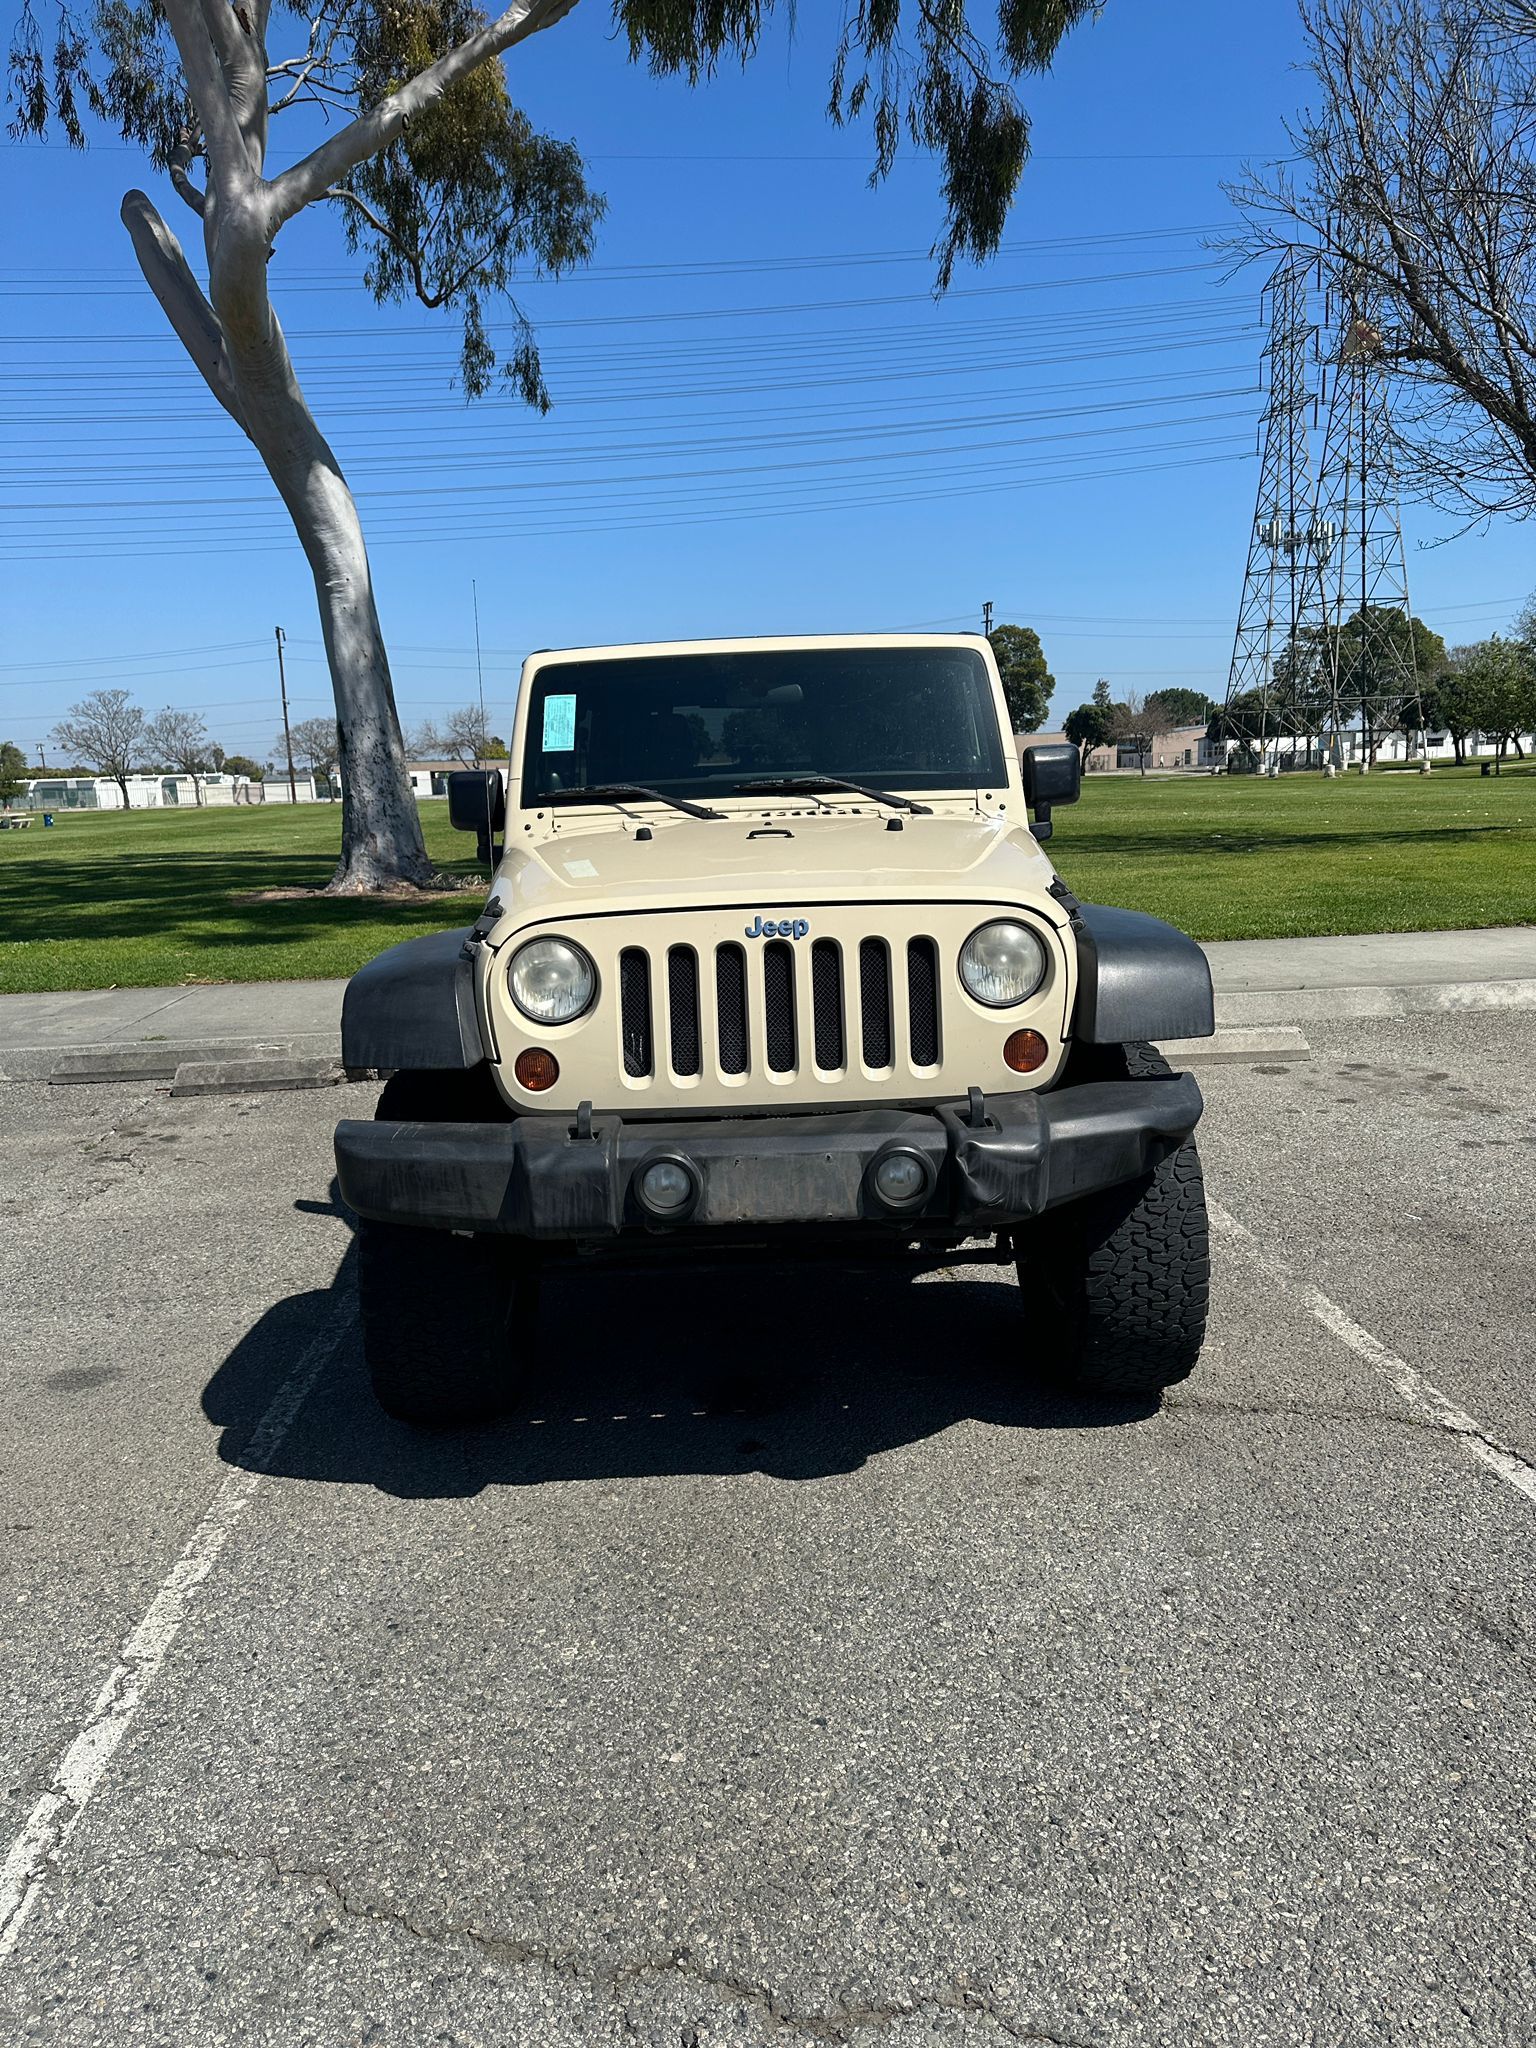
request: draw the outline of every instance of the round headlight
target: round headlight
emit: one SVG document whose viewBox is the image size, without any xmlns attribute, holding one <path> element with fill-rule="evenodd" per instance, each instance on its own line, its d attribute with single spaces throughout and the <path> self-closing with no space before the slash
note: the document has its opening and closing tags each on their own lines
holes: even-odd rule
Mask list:
<svg viewBox="0 0 1536 2048">
<path fill-rule="evenodd" d="M 508 984 L 514 1001 L 523 1014 L 542 1024 L 561 1024 L 580 1016 L 592 1003 L 596 988 L 596 973 L 588 956 L 571 942 L 556 938 L 540 938 L 523 945 L 513 955 L 508 968 Z"/>
<path fill-rule="evenodd" d="M 1047 957 L 1042 941 L 1027 927 L 1015 921 L 997 921 L 977 929 L 964 944 L 959 957 L 960 978 L 965 989 L 976 1001 L 992 1007 L 1004 1007 L 1021 1003 L 1038 988 L 1046 973 Z"/>
</svg>

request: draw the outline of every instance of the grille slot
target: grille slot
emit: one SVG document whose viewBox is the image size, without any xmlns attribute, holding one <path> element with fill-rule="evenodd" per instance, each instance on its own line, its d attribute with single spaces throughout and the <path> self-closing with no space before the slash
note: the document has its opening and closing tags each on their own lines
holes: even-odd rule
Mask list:
<svg viewBox="0 0 1536 2048">
<path fill-rule="evenodd" d="M 765 946 L 763 958 L 765 1047 L 768 1068 L 775 1073 L 788 1072 L 794 1068 L 796 1044 L 794 1005 L 794 964 L 791 944 L 775 939 Z"/>
<path fill-rule="evenodd" d="M 748 1027 L 746 966 L 744 949 L 739 944 L 724 944 L 716 949 L 717 1023 L 719 1065 L 723 1073 L 735 1075 L 748 1071 L 750 1038 Z"/>
<path fill-rule="evenodd" d="M 859 963 L 862 1053 L 866 1066 L 876 1071 L 892 1066 L 892 1026 L 889 952 L 883 939 L 865 938 L 859 945 Z"/>
<path fill-rule="evenodd" d="M 938 994 L 938 964 L 936 943 L 929 937 L 915 937 L 909 941 L 907 951 L 910 1046 L 911 1064 L 917 1068 L 936 1067 L 939 1062 Z"/>
<path fill-rule="evenodd" d="M 638 948 L 626 948 L 620 953 L 619 968 L 622 1047 L 625 1074 L 632 1078 L 648 1077 L 653 1071 L 649 957 L 646 952 Z"/>
<path fill-rule="evenodd" d="M 845 1031 L 840 947 L 832 940 L 815 940 L 811 949 L 811 968 L 815 1063 L 823 1071 L 839 1070 L 845 1062 Z"/>
<path fill-rule="evenodd" d="M 691 947 L 678 945 L 669 949 L 667 962 L 670 1021 L 670 1054 L 673 1071 L 680 1076 L 696 1076 L 702 1071 L 699 1001 L 699 973 L 697 956 Z"/>
<path fill-rule="evenodd" d="M 712 954 L 691 943 L 624 946 L 616 958 L 622 1072 L 632 1082 L 696 1081 L 706 1074 L 739 1079 L 752 1073 L 782 1077 L 803 1070 L 828 1083 L 862 1065 L 871 1076 L 932 1076 L 942 1063 L 944 1039 L 941 964 L 937 940 L 907 926 L 892 937 L 821 937 L 804 946 L 771 939 L 756 951 L 732 941 L 712 942 Z"/>
</svg>

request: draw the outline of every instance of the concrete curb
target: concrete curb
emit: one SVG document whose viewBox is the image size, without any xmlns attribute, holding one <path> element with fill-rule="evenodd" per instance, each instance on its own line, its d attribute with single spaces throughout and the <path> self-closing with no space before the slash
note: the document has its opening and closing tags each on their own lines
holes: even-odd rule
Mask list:
<svg viewBox="0 0 1536 2048">
<path fill-rule="evenodd" d="M 1212 1037 L 1158 1042 L 1158 1048 L 1176 1069 L 1201 1064 L 1242 1063 L 1267 1058 L 1290 1060 L 1311 1058 L 1311 1048 L 1301 1031 L 1294 1027 L 1219 1027 Z"/>
<path fill-rule="evenodd" d="M 339 1032 L 299 1033 L 280 1038 L 139 1042 L 116 1041 L 97 1045 L 55 1045 L 0 1049 L 0 1082 L 52 1082 L 75 1085 L 172 1080 L 179 1066 L 187 1063 L 303 1056 L 340 1059 Z"/>
<path fill-rule="evenodd" d="M 1428 1013 L 1536 1010 L 1536 978 L 1475 982 L 1447 982 L 1412 985 L 1303 988 L 1280 990 L 1218 992 L 1216 999 L 1217 1027 L 1239 1027 L 1401 1017 Z"/>
<path fill-rule="evenodd" d="M 177 1066 L 169 1093 L 174 1097 L 289 1092 L 342 1085 L 348 1077 L 333 1056 L 314 1057 L 284 1057 L 185 1062 Z"/>
</svg>

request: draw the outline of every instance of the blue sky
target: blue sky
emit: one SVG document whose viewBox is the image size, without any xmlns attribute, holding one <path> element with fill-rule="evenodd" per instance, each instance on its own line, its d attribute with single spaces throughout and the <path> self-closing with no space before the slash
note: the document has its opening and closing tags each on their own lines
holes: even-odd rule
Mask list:
<svg viewBox="0 0 1536 2048">
<path fill-rule="evenodd" d="M 272 290 L 314 407 L 358 490 L 406 724 L 472 699 L 476 682 L 470 585 L 478 585 L 487 700 L 499 725 L 528 647 L 695 634 L 974 626 L 988 598 L 998 618 L 1037 626 L 1057 681 L 1053 722 L 1107 675 L 1117 692 L 1186 683 L 1223 693 L 1256 480 L 1258 274 L 1231 276 L 1203 243 L 1232 220 L 1219 180 L 1287 148 L 1282 123 L 1304 92 L 1295 19 L 1286 0 L 1116 0 L 1069 40 L 1053 75 L 1027 86 L 1036 147 L 1001 255 L 935 303 L 928 250 L 941 217 L 931 164 L 908 156 L 881 190 L 867 188 L 868 132 L 834 130 L 823 117 L 834 8 L 802 5 L 796 36 L 774 31 L 753 64 L 695 92 L 629 67 L 601 6 L 590 1 L 514 58 L 513 90 L 541 126 L 579 142 L 610 205 L 591 271 L 526 289 L 557 411 L 542 421 L 505 396 L 467 408 L 451 383 L 456 334 L 443 315 L 371 305 L 329 219 L 301 219 L 279 239 Z M 182 233 L 188 215 L 134 155 L 107 139 L 83 158 L 60 146 L 0 150 L 7 187 L 26 201 L 7 213 L 4 273 L 0 728 L 31 756 L 71 701 L 95 686 L 128 686 L 146 706 L 193 705 L 227 749 L 270 757 L 277 725 L 273 626 L 285 627 L 296 717 L 329 705 L 307 570 L 259 464 L 184 361 L 135 270 L 116 211 L 123 189 L 143 182 Z M 1405 507 L 1414 607 L 1454 643 L 1503 627 L 1536 580 L 1531 531 L 1508 525 L 1443 544 L 1445 522 Z"/>
</svg>

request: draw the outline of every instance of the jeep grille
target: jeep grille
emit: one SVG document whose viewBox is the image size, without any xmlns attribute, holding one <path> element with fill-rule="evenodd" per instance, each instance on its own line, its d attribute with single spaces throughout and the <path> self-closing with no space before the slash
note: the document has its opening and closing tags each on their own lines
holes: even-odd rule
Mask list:
<svg viewBox="0 0 1536 2048">
<path fill-rule="evenodd" d="M 848 1066 L 851 1039 L 871 1073 L 890 1073 L 897 1067 L 928 1076 L 940 1063 L 941 1031 L 938 947 L 930 936 L 914 936 L 905 943 L 906 1047 L 900 1049 L 893 1003 L 893 947 L 882 937 L 863 938 L 854 948 L 821 938 L 806 948 L 781 939 L 763 945 L 758 985 L 754 990 L 743 946 L 729 941 L 713 948 L 713 1005 L 704 1000 L 700 954 L 693 945 L 673 944 L 657 957 L 641 946 L 625 946 L 619 957 L 619 1024 L 624 1072 L 633 1080 L 653 1079 L 656 1069 L 654 991 L 664 977 L 666 995 L 665 1052 L 673 1075 L 699 1077 L 711 1053 L 725 1075 L 747 1075 L 756 1064 L 777 1076 L 791 1073 L 807 1050 L 818 1073 L 836 1076 Z M 809 978 L 811 1045 L 801 1049 L 797 1023 L 801 977 Z M 715 1043 L 706 1044 L 711 1024 Z"/>
</svg>

